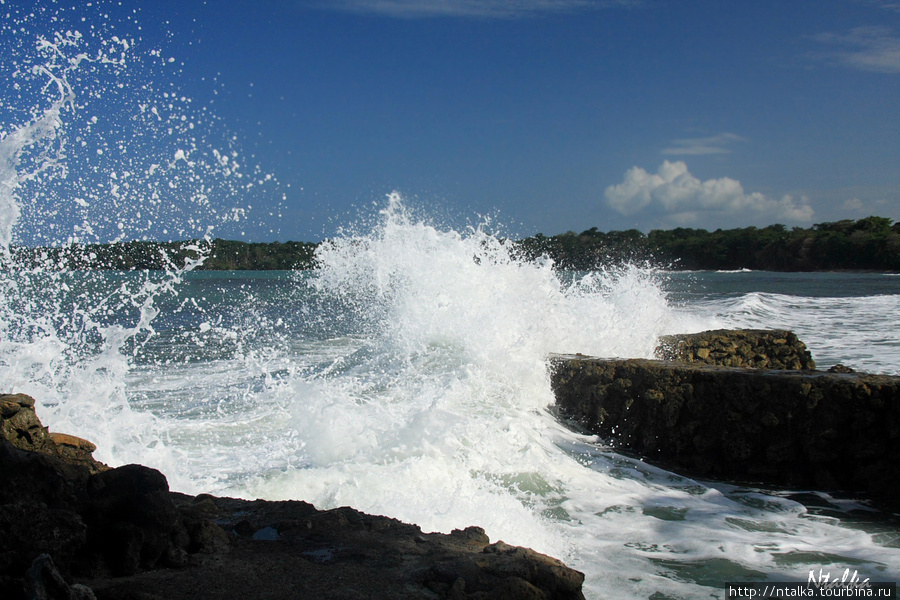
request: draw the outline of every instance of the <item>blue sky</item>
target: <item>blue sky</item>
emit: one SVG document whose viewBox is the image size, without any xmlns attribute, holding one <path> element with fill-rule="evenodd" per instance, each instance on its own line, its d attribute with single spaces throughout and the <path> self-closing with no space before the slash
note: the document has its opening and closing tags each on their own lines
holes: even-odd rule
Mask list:
<svg viewBox="0 0 900 600">
<path fill-rule="evenodd" d="M 164 1 L 151 5 L 123 0 L 123 10 L 139 7 L 143 43 L 157 45 L 176 59 L 184 92 L 210 107 L 284 189 L 282 214 L 244 231 L 245 240 L 321 240 L 398 189 L 415 206 L 455 226 L 490 214 L 508 235 L 557 234 L 568 230 L 691 227 L 711 229 L 782 223 L 793 226 L 876 214 L 900 220 L 900 0 L 266 0 Z M 253 209 L 265 216 L 265 199 Z"/>
</svg>

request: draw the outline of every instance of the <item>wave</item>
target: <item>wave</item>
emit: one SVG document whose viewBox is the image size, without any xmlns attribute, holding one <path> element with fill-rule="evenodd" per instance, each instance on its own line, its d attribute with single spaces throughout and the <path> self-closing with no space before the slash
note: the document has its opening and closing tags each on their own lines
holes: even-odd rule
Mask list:
<svg viewBox="0 0 900 600">
<path fill-rule="evenodd" d="M 410 214 L 399 195 L 391 193 L 376 225 L 361 233 L 336 238 L 318 247 L 318 271 L 272 279 L 189 277 L 197 262 L 156 275 L 2 270 L 0 308 L 0 376 L 10 388 L 36 396 L 44 423 L 98 443 L 98 458 L 114 465 L 137 461 L 164 471 L 175 489 L 252 497 L 303 499 L 325 508 L 347 504 L 442 531 L 480 524 L 491 537 L 559 556 L 587 573 L 587 595 L 641 598 L 696 596 L 737 576 L 788 578 L 814 561 L 819 569 L 845 562 L 900 576 L 900 556 L 865 531 L 811 516 L 803 505 L 772 493 L 690 480 L 610 451 L 600 439 L 572 432 L 554 418 L 546 358 L 551 353 L 580 353 L 611 357 L 650 357 L 661 334 L 725 326 L 791 326 L 818 353 L 830 348 L 865 358 L 849 334 L 885 335 L 885 349 L 899 346 L 890 317 L 897 314 L 897 296 L 821 299 L 758 293 L 672 305 L 659 272 L 630 265 L 595 273 L 561 275 L 548 263 L 521 262 L 507 243 L 480 226 L 461 233 Z M 40 47 L 49 54 L 12 62 L 45 65 L 47 70 L 19 69 L 34 92 L 23 116 L 0 143 L 0 168 L 15 187 L 0 199 L 3 256 L 13 240 L 45 233 L 61 243 L 89 238 L 201 233 L 245 215 L 239 204 L 207 210 L 211 187 L 233 194 L 269 180 L 256 171 L 245 179 L 237 151 L 201 136 L 187 100 L 169 82 L 146 103 L 127 96 L 132 61 L 113 63 L 112 88 L 88 75 L 107 63 L 78 61 L 86 43 L 135 53 L 133 44 L 61 34 Z M 139 108 L 137 135 L 111 121 L 117 112 L 98 99 Z M 11 19 L 2 29 L 26 53 L 33 22 Z M 87 149 L 62 153 L 59 140 L 77 121 Z M 97 164 L 85 180 L 56 167 Z M 171 193 L 188 199 L 174 214 L 168 208 Z M 113 134 L 123 134 L 124 162 Z"/>
<path fill-rule="evenodd" d="M 796 333 L 807 345 L 821 369 L 841 362 L 861 371 L 889 374 L 900 374 L 900 332 L 896 327 L 894 316 L 900 311 L 900 294 L 884 294 L 868 296 L 830 297 L 809 297 L 759 292 L 751 292 L 740 296 L 700 301 L 687 312 L 708 314 L 719 326 L 726 328 L 790 329 Z"/>
</svg>

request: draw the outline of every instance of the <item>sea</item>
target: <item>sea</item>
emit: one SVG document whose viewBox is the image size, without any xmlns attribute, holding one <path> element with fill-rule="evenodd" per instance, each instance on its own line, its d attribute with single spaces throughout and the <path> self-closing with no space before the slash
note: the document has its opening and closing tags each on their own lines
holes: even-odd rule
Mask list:
<svg viewBox="0 0 900 600">
<path fill-rule="evenodd" d="M 386 194 L 374 219 L 361 219 L 318 247 L 316 269 L 303 271 L 202 271 L 203 243 L 197 243 L 198 258 L 162 271 L 77 271 L 51 261 L 17 265 L 11 247 L 152 238 L 165 226 L 169 239 L 209 239 L 220 226 L 247 218 L 246 193 L 278 183 L 241 154 L 232 136 L 216 134 L 219 122 L 179 93 L 166 74 L 170 59 L 155 47 L 141 55 L 142 39 L 117 34 L 109 16 L 80 31 L 62 27 L 73 14 L 54 3 L 9 17 L 2 29 L 15 90 L 4 95 L 0 136 L 0 379 L 3 391 L 31 394 L 39 416 L 50 429 L 87 438 L 99 446 L 94 457 L 113 466 L 137 462 L 163 471 L 172 490 L 250 498 L 305 500 L 322 509 L 347 506 L 443 532 L 476 525 L 493 539 L 533 548 L 584 572 L 586 598 L 647 599 L 728 598 L 730 583 L 835 579 L 880 582 L 900 581 L 900 520 L 858 496 L 692 479 L 616 452 L 601 438 L 573 430 L 554 416 L 548 359 L 554 354 L 578 353 L 602 357 L 651 357 L 660 335 L 724 328 L 790 328 L 805 342 L 821 369 L 840 363 L 861 371 L 900 375 L 900 276 L 877 273 L 684 272 L 646 264 L 624 264 L 593 272 L 562 272 L 548 259 L 527 261 L 487 223 L 459 230 L 415 209 L 398 193 Z"/>
</svg>

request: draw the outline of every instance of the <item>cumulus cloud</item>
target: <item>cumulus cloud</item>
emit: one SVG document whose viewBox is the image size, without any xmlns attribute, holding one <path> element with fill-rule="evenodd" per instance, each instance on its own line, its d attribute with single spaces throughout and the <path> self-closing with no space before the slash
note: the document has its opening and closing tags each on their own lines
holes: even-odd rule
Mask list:
<svg viewBox="0 0 900 600">
<path fill-rule="evenodd" d="M 668 155 L 704 155 L 727 154 L 732 152 L 727 146 L 734 142 L 745 141 L 745 138 L 732 133 L 725 132 L 717 135 L 704 137 L 679 139 L 673 140 L 668 148 L 663 149 L 662 153 Z"/>
<path fill-rule="evenodd" d="M 500 18 L 504 19 L 531 16 L 542 13 L 557 12 L 567 12 L 616 6 L 632 6 L 640 4 L 643 0 L 323 0 L 316 3 L 321 7 L 360 13 L 378 14 L 400 18 L 461 17 Z"/>
<path fill-rule="evenodd" d="M 845 34 L 825 33 L 814 36 L 814 40 L 839 48 L 833 51 L 823 54 L 821 58 L 833 61 L 843 66 L 864 71 L 887 73 L 900 73 L 900 38 L 894 35 L 890 28 L 882 27 L 857 27 Z"/>
<path fill-rule="evenodd" d="M 685 162 L 664 161 L 656 173 L 650 173 L 636 165 L 626 172 L 622 183 L 608 187 L 604 194 L 609 206 L 626 216 L 644 211 L 654 211 L 672 222 L 685 225 L 700 221 L 704 216 L 764 217 L 768 219 L 792 222 L 807 222 L 812 220 L 813 211 L 804 197 L 798 202 L 788 194 L 777 200 L 758 192 L 746 193 L 739 181 L 726 177 L 702 181 L 690 173 Z"/>
</svg>

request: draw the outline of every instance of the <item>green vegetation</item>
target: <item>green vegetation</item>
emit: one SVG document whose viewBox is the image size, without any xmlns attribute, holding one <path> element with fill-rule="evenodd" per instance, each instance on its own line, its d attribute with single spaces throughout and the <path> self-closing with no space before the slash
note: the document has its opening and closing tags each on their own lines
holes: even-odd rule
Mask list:
<svg viewBox="0 0 900 600">
<path fill-rule="evenodd" d="M 731 270 L 744 269 L 782 271 L 852 270 L 900 271 L 900 225 L 887 218 L 871 216 L 857 221 L 846 220 L 816 224 L 807 229 L 797 227 L 790 229 L 778 224 L 762 228 L 751 227 L 710 232 L 700 229 L 655 230 L 645 234 L 637 230 L 601 232 L 595 227 L 581 233 L 569 232 L 548 237 L 540 234 L 514 242 L 522 256 L 531 260 L 547 255 L 561 269 L 592 270 L 630 261 L 644 262 L 676 269 L 707 270 Z M 180 266 L 208 250 L 210 254 L 199 268 L 203 270 L 284 270 L 313 268 L 317 244 L 300 242 L 249 243 L 216 239 L 212 241 L 156 242 L 134 242 L 53 248 L 12 248 L 14 263 L 32 267 L 51 265 L 67 269 L 156 270 Z"/>
<path fill-rule="evenodd" d="M 70 246 L 55 248 L 12 248 L 12 256 L 15 263 L 30 267 L 52 265 L 58 268 L 111 270 L 160 270 L 182 266 L 189 260 L 196 260 L 204 251 L 210 253 L 198 270 L 284 270 L 312 268 L 314 255 L 317 244 L 301 242 L 250 243 L 216 239 L 211 241 L 157 242 L 138 241 L 80 246 Z"/>
<path fill-rule="evenodd" d="M 248 243 L 236 241 L 217 240 L 212 241 L 213 248 L 210 257 L 203 263 L 202 270 L 277 270 L 308 269 L 312 268 L 317 243 L 296 242 Z"/>
<path fill-rule="evenodd" d="M 807 229 L 797 227 L 789 229 L 782 225 L 773 225 L 763 228 L 751 227 L 710 232 L 702 229 L 677 228 L 670 230 L 654 230 L 646 235 L 637 230 L 600 232 L 593 228 L 578 234 L 571 232 L 549 237 L 539 234 L 519 242 L 526 257 L 531 258 L 546 254 L 560 267 L 566 269 L 591 270 L 627 261 L 648 261 L 654 264 L 679 269 L 702 270 L 731 270 L 744 269 L 782 271 L 868 270 L 877 271 L 900 271 L 900 225 L 887 218 L 871 216 L 857 221 L 846 220 L 816 224 Z"/>
</svg>

